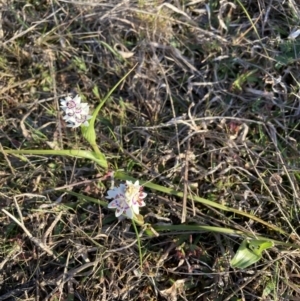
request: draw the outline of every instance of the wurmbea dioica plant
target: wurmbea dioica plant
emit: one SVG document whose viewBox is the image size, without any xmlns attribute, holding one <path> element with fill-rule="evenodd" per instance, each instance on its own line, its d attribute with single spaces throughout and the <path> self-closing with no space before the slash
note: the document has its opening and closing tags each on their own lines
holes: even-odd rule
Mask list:
<svg viewBox="0 0 300 301">
<path fill-rule="evenodd" d="M 139 215 L 139 207 L 145 206 L 145 202 L 143 200 L 147 194 L 143 191 L 143 187 L 139 185 L 139 180 L 132 184 L 132 181 L 126 181 L 126 184 L 121 184 L 117 187 L 113 187 L 112 189 L 108 190 L 106 198 L 113 200 L 108 204 L 108 208 L 116 209 L 115 213 L 116 217 L 120 217 L 122 215 L 130 219 L 136 219 Z M 81 98 L 78 94 L 73 99 L 70 95 L 63 99 L 60 100 L 61 104 L 61 108 L 66 115 L 62 118 L 68 123 L 68 127 L 76 128 L 80 126 L 88 127 L 89 125 L 88 120 L 93 117 L 89 114 L 89 104 L 81 102 Z"/>
<path fill-rule="evenodd" d="M 68 96 L 60 100 L 60 106 L 64 114 L 63 119 L 67 122 L 69 127 L 76 128 L 80 127 L 83 136 L 90 145 L 93 150 L 72 149 L 66 150 L 3 150 L 4 154 L 57 155 L 62 155 L 89 159 L 97 163 L 106 173 L 108 169 L 108 164 L 105 156 L 100 150 L 96 141 L 96 134 L 94 125 L 96 118 L 102 107 L 113 92 L 123 81 L 133 69 L 132 69 L 114 86 L 108 94 L 99 104 L 90 116 L 88 103 L 82 103 L 80 95 L 73 97 Z M 146 194 L 140 185 L 140 182 L 145 186 L 154 190 L 182 198 L 184 193 L 175 191 L 174 189 L 155 184 L 150 182 L 137 181 L 121 171 L 114 171 L 114 178 L 125 181 L 117 187 L 108 190 L 106 198 L 111 200 L 107 207 L 115 210 L 115 215 L 118 217 L 124 216 L 135 221 L 140 225 L 144 225 L 143 217 L 140 214 L 140 208 L 146 205 L 144 201 Z M 147 233 L 153 229 L 158 232 L 167 230 L 182 231 L 205 231 L 221 233 L 246 238 L 242 244 L 232 262 L 232 266 L 238 268 L 244 268 L 258 261 L 261 257 L 262 251 L 276 244 L 279 245 L 294 246 L 294 245 L 256 235 L 250 232 L 240 231 L 233 229 L 216 227 L 201 225 L 180 225 L 154 225 Z M 289 234 L 277 226 L 271 225 L 263 220 L 249 213 L 233 208 L 196 196 L 188 196 L 186 197 L 191 200 L 217 209 L 221 211 L 225 211 L 244 216 L 262 224 L 267 227 L 284 235 L 288 238 Z M 98 89 L 93 89 L 94 94 L 100 99 Z M 99 204 L 104 204 L 100 200 Z M 72 191 L 68 193 L 74 194 Z"/>
<path fill-rule="evenodd" d="M 139 214 L 139 207 L 145 206 L 145 202 L 143 200 L 147 194 L 143 191 L 143 187 L 139 185 L 139 180 L 132 184 L 132 181 L 126 181 L 126 184 L 122 184 L 107 191 L 106 199 L 112 199 L 112 201 L 108 204 L 108 208 L 112 208 L 116 209 L 115 213 L 116 217 L 120 217 L 122 215 L 130 219 L 135 219 Z M 88 127 L 89 125 L 88 120 L 93 117 L 89 114 L 89 104 L 81 102 L 81 98 L 78 94 L 73 99 L 70 95 L 63 99 L 60 100 L 61 104 L 61 108 L 66 115 L 62 118 L 68 123 L 68 127 L 76 128 L 80 126 Z"/>
</svg>

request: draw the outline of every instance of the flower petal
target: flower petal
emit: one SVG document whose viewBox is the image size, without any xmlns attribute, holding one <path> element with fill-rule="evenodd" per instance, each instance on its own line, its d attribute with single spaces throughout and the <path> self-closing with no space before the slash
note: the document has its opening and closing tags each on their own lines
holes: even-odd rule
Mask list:
<svg viewBox="0 0 300 301">
<path fill-rule="evenodd" d="M 134 215 L 134 213 L 132 209 L 133 208 L 128 207 L 130 208 L 126 209 L 125 214 L 128 218 L 133 219 Z"/>
<path fill-rule="evenodd" d="M 113 208 L 111 209 L 115 208 L 119 208 L 119 204 L 117 200 L 115 200 L 111 201 L 108 205 L 108 208 Z"/>
<path fill-rule="evenodd" d="M 108 196 L 107 194 L 106 198 L 110 199 L 111 198 L 115 198 L 119 195 L 123 195 L 123 193 L 120 189 L 119 186 L 118 188 L 114 188 L 107 191 Z"/>
<path fill-rule="evenodd" d="M 132 206 L 131 208 L 132 210 L 135 214 L 139 214 L 139 206 L 135 205 L 137 206 Z"/>
<path fill-rule="evenodd" d="M 147 206 L 146 205 L 146 204 L 143 200 L 139 200 L 138 202 L 138 206 L 141 207 Z"/>
<path fill-rule="evenodd" d="M 140 199 L 144 199 L 147 195 L 148 194 L 144 192 L 140 192 L 139 197 Z"/>
<path fill-rule="evenodd" d="M 124 212 L 123 210 L 117 209 L 115 212 L 115 216 L 117 217 L 121 216 Z"/>
</svg>

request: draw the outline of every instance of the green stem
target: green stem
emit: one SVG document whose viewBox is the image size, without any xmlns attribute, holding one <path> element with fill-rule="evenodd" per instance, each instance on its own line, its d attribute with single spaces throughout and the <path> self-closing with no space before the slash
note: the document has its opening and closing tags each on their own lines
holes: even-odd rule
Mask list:
<svg viewBox="0 0 300 301">
<path fill-rule="evenodd" d="M 96 154 L 102 154 L 97 144 L 95 143 L 91 144 L 91 145 L 93 149 Z"/>
<path fill-rule="evenodd" d="M 137 240 L 139 252 L 140 263 L 141 273 L 143 269 L 142 253 L 141 246 L 140 238 L 136 225 L 134 220 L 132 218 L 132 222 L 137 238 Z"/>
</svg>

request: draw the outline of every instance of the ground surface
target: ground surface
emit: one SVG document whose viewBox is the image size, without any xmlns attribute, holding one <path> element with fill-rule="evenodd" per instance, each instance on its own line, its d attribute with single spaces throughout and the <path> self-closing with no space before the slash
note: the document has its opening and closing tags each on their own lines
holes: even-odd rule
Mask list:
<svg viewBox="0 0 300 301">
<path fill-rule="evenodd" d="M 9 0 L 0 2 L 0 142 L 0 207 L 24 224 L 19 225 L 2 210 L 0 214 L 0 300 L 172 300 L 234 301 L 243 300 L 300 300 L 299 261 L 299 219 L 300 197 L 299 126 L 300 106 L 299 101 L 300 7 L 295 0 L 205 1 L 126 1 Z M 160 232 L 157 238 L 141 232 L 140 247 L 130 220 L 117 221 L 112 210 L 107 209 L 105 195 L 112 181 L 101 179 L 107 172 L 89 160 L 51 155 L 11 155 L 4 151 L 9 149 L 32 150 L 91 149 L 78 130 L 67 128 L 59 110 L 59 101 L 69 93 L 78 94 L 93 108 L 131 68 L 135 68 L 106 102 L 96 120 L 97 144 L 108 160 L 110 170 L 124 170 L 129 176 L 184 193 L 183 197 L 145 186 L 147 206 L 142 210 L 145 220 Z M 293 244 L 293 248 L 279 244 L 265 251 L 258 262 L 244 269 L 232 268 L 230 262 L 244 238 L 239 233 L 250 233 Z M 228 211 L 193 200 L 195 195 L 234 209 Z M 202 231 L 188 230 L 187 226 L 204 225 L 218 227 L 219 231 Z M 158 229 L 161 224 L 179 226 L 168 231 Z M 115 186 L 123 181 L 115 178 Z"/>
</svg>

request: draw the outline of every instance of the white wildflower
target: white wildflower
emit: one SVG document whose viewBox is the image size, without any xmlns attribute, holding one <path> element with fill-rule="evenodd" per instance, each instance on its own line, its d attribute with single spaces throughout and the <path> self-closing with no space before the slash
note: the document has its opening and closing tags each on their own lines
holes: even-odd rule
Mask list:
<svg viewBox="0 0 300 301">
<path fill-rule="evenodd" d="M 133 219 L 135 215 L 139 215 L 139 208 L 146 205 L 143 199 L 148 195 L 142 191 L 143 187 L 139 185 L 139 180 L 132 184 L 132 181 L 126 181 L 126 184 L 122 184 L 118 187 L 108 190 L 106 198 L 109 199 L 114 199 L 108 204 L 108 208 L 116 209 L 115 213 L 116 217 L 124 215 L 128 218 Z"/>
<path fill-rule="evenodd" d="M 89 113 L 89 105 L 86 103 L 81 103 L 81 99 L 79 95 L 77 95 L 77 96 L 73 98 L 69 96 L 68 95 L 65 99 L 61 100 L 61 107 L 63 111 L 64 111 L 66 115 L 62 118 L 68 123 L 70 123 L 66 126 L 75 128 L 80 126 L 81 125 L 87 126 L 89 125 L 88 120 L 92 118 L 92 117 Z"/>
</svg>

